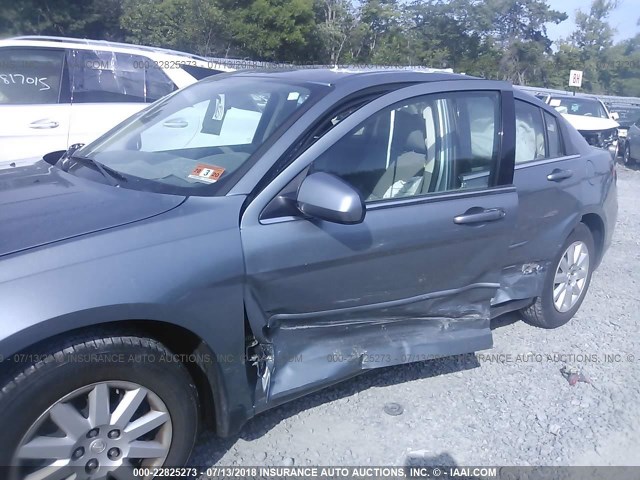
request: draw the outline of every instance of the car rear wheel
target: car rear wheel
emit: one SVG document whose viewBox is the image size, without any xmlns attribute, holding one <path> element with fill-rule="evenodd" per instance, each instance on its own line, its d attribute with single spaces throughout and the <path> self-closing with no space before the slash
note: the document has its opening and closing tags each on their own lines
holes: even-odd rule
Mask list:
<svg viewBox="0 0 640 480">
<path fill-rule="evenodd" d="M 151 478 L 133 475 L 132 467 L 153 467 L 182 465 L 187 461 L 195 441 L 198 422 L 198 406 L 197 391 L 184 365 L 172 360 L 172 355 L 162 344 L 150 339 L 134 336 L 87 336 L 56 346 L 44 354 L 19 354 L 10 358 L 12 373 L 6 372 L 0 395 L 0 428 L 3 433 L 0 443 L 0 465 L 11 465 L 9 479 L 17 480 L 84 478 L 88 480 L 100 479 Z"/>
<path fill-rule="evenodd" d="M 581 223 L 574 230 L 564 243 L 551 268 L 547 272 L 544 283 L 543 292 L 530 307 L 521 310 L 524 320 L 531 325 L 549 329 L 556 328 L 565 324 L 573 317 L 579 308 L 587 292 L 595 263 L 595 250 L 593 237 L 588 227 Z"/>
<path fill-rule="evenodd" d="M 633 165 L 636 161 L 632 158 L 631 153 L 630 147 L 628 143 L 626 143 L 624 151 L 623 160 L 625 165 Z"/>
</svg>

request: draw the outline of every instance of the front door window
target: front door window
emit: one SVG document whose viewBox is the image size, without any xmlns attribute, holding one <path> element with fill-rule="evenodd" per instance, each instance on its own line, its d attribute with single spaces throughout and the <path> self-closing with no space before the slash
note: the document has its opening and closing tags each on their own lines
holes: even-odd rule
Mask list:
<svg viewBox="0 0 640 480">
<path fill-rule="evenodd" d="M 495 171 L 498 157 L 498 128 L 500 117 L 500 101 L 498 92 L 470 92 L 422 96 L 407 100 L 378 112 L 359 125 L 318 158 L 312 165 L 311 172 L 321 171 L 337 175 L 352 184 L 368 202 L 417 196 L 466 189 L 489 187 L 491 172 Z"/>
</svg>

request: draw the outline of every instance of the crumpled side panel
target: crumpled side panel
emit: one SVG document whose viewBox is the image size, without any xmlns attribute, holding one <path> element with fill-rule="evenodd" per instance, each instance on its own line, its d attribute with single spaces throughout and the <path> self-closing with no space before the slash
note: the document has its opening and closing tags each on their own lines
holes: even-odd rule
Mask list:
<svg viewBox="0 0 640 480">
<path fill-rule="evenodd" d="M 509 266 L 503 269 L 502 275 L 500 283 L 500 287 L 492 300 L 492 305 L 497 305 L 511 301 L 532 298 L 540 295 L 542 291 L 546 273 L 551 266 L 551 262 L 547 261 L 533 262 Z"/>
<path fill-rule="evenodd" d="M 465 302 L 465 307 L 460 307 L 460 297 L 443 297 L 429 299 L 421 302 L 375 311 L 366 316 L 362 314 L 349 318 L 334 319 L 330 317 L 291 319 L 272 323 L 266 330 L 270 343 L 274 346 L 273 357 L 269 359 L 274 371 L 268 372 L 270 383 L 266 392 L 263 383 L 259 382 L 265 401 L 272 405 L 288 399 L 300 392 L 306 392 L 354 375 L 364 370 L 431 359 L 439 357 L 483 350 L 492 347 L 488 305 L 484 302 Z M 478 294 L 471 291 L 467 294 L 472 298 Z M 430 312 L 430 316 L 424 316 L 424 312 Z"/>
</svg>

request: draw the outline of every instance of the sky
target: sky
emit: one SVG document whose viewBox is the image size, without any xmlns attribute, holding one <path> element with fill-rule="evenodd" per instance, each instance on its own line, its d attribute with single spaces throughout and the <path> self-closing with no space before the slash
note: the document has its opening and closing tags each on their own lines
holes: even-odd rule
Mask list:
<svg viewBox="0 0 640 480">
<path fill-rule="evenodd" d="M 614 39 L 617 42 L 624 39 L 633 37 L 640 32 L 640 27 L 636 24 L 640 16 L 640 0 L 621 0 L 618 8 L 614 10 L 609 18 L 609 23 L 618 30 Z M 556 10 L 565 12 L 569 15 L 569 19 L 558 25 L 551 24 L 547 25 L 549 38 L 553 41 L 569 36 L 575 27 L 575 10 L 579 9 L 589 12 L 590 0 L 548 0 L 549 5 Z"/>
</svg>

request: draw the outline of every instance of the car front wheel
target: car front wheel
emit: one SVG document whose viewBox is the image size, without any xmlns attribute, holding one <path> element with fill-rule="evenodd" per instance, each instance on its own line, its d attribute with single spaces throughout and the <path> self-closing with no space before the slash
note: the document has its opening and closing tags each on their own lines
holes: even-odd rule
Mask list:
<svg viewBox="0 0 640 480">
<path fill-rule="evenodd" d="M 534 303 L 529 307 L 521 310 L 524 320 L 531 325 L 549 329 L 556 328 L 565 324 L 573 317 L 579 308 L 587 292 L 595 263 L 595 248 L 592 234 L 587 226 L 580 223 L 566 240 L 555 259 L 552 268 L 548 270 L 545 278 L 542 295 L 536 298 Z"/>
<path fill-rule="evenodd" d="M 160 343 L 150 339 L 134 336 L 87 336 L 55 346 L 43 354 L 18 354 L 9 359 L 11 372 L 5 372 L 0 398 L 0 428 L 3 433 L 0 443 L 0 465 L 11 465 L 9 479 L 19 480 L 83 478 L 89 480 L 99 479 L 152 478 L 144 475 L 134 475 L 133 467 L 180 466 L 187 461 L 195 441 L 198 421 L 198 402 L 196 389 L 184 365 L 171 360 L 171 353 Z"/>
</svg>

